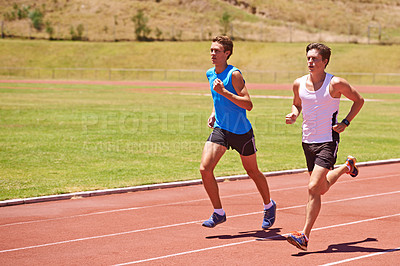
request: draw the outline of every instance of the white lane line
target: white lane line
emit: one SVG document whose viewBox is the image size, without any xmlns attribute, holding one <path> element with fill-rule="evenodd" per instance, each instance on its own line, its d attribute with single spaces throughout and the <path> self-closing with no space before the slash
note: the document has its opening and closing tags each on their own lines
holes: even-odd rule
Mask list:
<svg viewBox="0 0 400 266">
<path fill-rule="evenodd" d="M 139 229 L 123 232 L 103 235 L 88 237 L 81 238 L 50 243 L 30 246 L 18 248 L 4 250 L 0 250 L 0 253 L 4 253 L 9 252 L 25 250 L 30 249 L 57 245 L 69 243 L 89 240 L 102 238 L 119 236 L 124 235 L 136 233 L 161 229 L 187 225 L 192 224 L 200 223 L 203 221 L 201 220 L 197 221 L 193 221 L 181 223 L 160 226 L 148 228 Z M 373 197 L 376 197 L 400 193 L 400 191 L 394 191 L 392 192 L 382 193 L 350 198 L 330 201 L 324 202 L 324 204 L 328 204 L 338 202 L 355 200 Z M 259 214 L 263 212 L 258 211 L 254 212 L 229 216 L 229 218 L 233 218 L 242 217 L 251 215 Z M 287 207 L 277 209 L 280 211 L 298 208 L 303 208 L 307 205 L 301 205 Z M 374 220 L 374 218 L 366 220 Z M 312 230 L 317 230 L 316 228 Z"/>
<path fill-rule="evenodd" d="M 141 232 L 159 229 L 168 228 L 185 225 L 196 223 L 200 223 L 202 221 L 193 221 L 189 222 L 175 224 L 148 228 L 140 229 L 129 231 L 117 233 L 102 235 L 90 237 L 81 238 L 50 243 L 37 245 L 11 249 L 5 250 L 0 250 L 0 253 L 5 253 L 9 252 L 25 250 L 30 249 L 57 245 L 70 243 L 83 241 L 97 239 L 109 237 L 112 237 Z"/>
<path fill-rule="evenodd" d="M 251 98 L 271 99 L 293 99 L 293 96 L 284 96 L 266 95 L 251 95 Z M 178 93 L 179 95 L 186 96 L 205 96 L 209 97 L 212 95 L 209 93 L 199 93 L 181 92 L 183 93 Z M 377 102 L 384 101 L 386 100 L 376 99 L 365 99 L 365 101 Z M 350 101 L 349 99 L 345 98 L 341 98 L 342 101 Z M 166 94 L 175 94 L 176 96 L 176 92 L 166 92 Z"/>
<path fill-rule="evenodd" d="M 244 244 L 252 242 L 259 240 L 260 239 L 251 239 L 253 240 L 248 240 L 234 243 L 216 246 L 200 249 L 183 252 L 157 257 L 140 260 L 128 262 L 120 264 L 116 264 L 115 266 L 126 265 L 134 264 L 152 261 L 173 257 L 189 254 L 194 253 L 215 249 L 228 247 L 236 245 Z M 323 230 L 338 227 L 345 226 L 367 222 L 398 216 L 400 216 L 400 212 L 396 214 L 378 217 L 346 223 L 329 226 L 313 229 L 312 230 L 312 231 Z M 281 235 L 276 235 L 271 237 L 263 238 L 265 240 L 283 236 L 287 236 L 289 234 L 285 234 Z"/>
<path fill-rule="evenodd" d="M 35 220 L 31 221 L 18 222 L 0 225 L 0 228 L 3 227 L 36 223 L 54 221 L 77 218 L 85 217 L 89 216 L 105 214 L 120 212 L 126 211 L 139 210 L 149 208 L 155 208 L 176 205 L 185 204 L 203 201 L 209 201 L 208 197 L 201 199 L 185 201 L 169 203 L 160 204 L 143 206 L 127 208 L 105 211 L 97 212 L 85 214 L 63 217 L 46 219 Z M 344 181 L 338 181 L 337 184 L 349 183 L 356 182 L 372 180 L 377 179 L 381 179 L 390 177 L 399 176 L 397 174 L 395 175 L 388 175 L 384 176 L 374 177 L 359 179 L 355 179 Z M 245 196 L 256 194 L 259 192 L 251 192 L 249 193 L 235 194 L 226 196 L 222 196 L 221 199 Z M 307 187 L 307 185 L 298 186 L 285 188 L 275 189 L 271 190 L 270 192 L 274 192 L 290 190 L 296 189 L 303 188 Z"/>
<path fill-rule="evenodd" d="M 206 248 L 178 253 L 168 255 L 157 257 L 141 260 L 118 264 L 117 264 L 113 266 L 118 266 L 134 264 L 146 262 L 173 257 L 190 254 L 192 253 L 196 253 L 204 251 L 227 247 L 244 244 L 256 241 L 253 239 L 251 240 L 244 241 L 233 243 L 217 246 Z M 269 237 L 271 238 L 278 237 L 276 236 L 272 236 L 274 237 Z"/>
<path fill-rule="evenodd" d="M 355 257 L 339 261 L 329 263 L 320 265 L 321 266 L 327 266 L 336 265 L 348 262 L 353 261 L 370 257 L 384 254 L 397 251 L 400 251 L 400 247 L 397 248 L 388 250 L 379 252 L 373 253 L 370 254 L 357 257 Z"/>
<path fill-rule="evenodd" d="M 369 198 L 373 197 L 377 197 L 389 195 L 396 194 L 400 193 L 400 189 L 399 191 L 395 191 L 383 193 L 375 194 L 368 195 L 355 197 L 343 199 L 334 200 L 330 201 L 324 201 L 321 203 L 325 204 L 328 204 L 340 202 L 355 200 Z M 287 207 L 279 208 L 278 207 L 277 211 L 280 211 L 292 209 L 301 208 L 307 206 L 304 204 L 300 205 Z M 261 213 L 259 210 L 258 212 L 254 212 L 250 213 L 235 215 L 230 215 L 229 218 L 243 217 L 244 216 L 253 215 Z"/>
</svg>

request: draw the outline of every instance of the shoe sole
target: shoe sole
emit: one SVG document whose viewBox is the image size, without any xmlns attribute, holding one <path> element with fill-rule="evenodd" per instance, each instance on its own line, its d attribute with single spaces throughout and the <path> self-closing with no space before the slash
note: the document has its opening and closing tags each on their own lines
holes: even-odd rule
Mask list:
<svg viewBox="0 0 400 266">
<path fill-rule="evenodd" d="M 214 224 L 214 226 L 208 226 L 203 223 L 202 226 L 208 228 L 213 228 L 222 223 L 226 222 L 226 218 L 225 220 Z"/>
<path fill-rule="evenodd" d="M 216 225 L 212 226 L 209 226 L 202 224 L 203 227 L 210 228 L 214 228 L 215 226 Z"/>
<path fill-rule="evenodd" d="M 262 226 L 262 229 L 266 230 L 272 227 L 274 223 L 273 223 L 267 227 L 266 226 Z M 271 218 L 274 219 L 275 219 L 275 217 Z"/>
<path fill-rule="evenodd" d="M 266 230 L 272 227 L 275 222 L 276 211 L 277 207 L 276 202 L 272 200 L 275 207 L 275 216 L 272 218 L 274 221 L 270 226 L 266 227 L 262 226 L 262 229 L 265 230 Z"/>
<path fill-rule="evenodd" d="M 351 172 L 350 177 L 351 175 L 354 179 L 354 177 L 357 177 L 358 173 L 358 169 L 354 164 L 354 167 L 356 171 L 356 173 L 352 174 Z"/>
<path fill-rule="evenodd" d="M 307 247 L 301 246 L 296 240 L 289 236 L 288 235 L 287 240 L 288 242 L 293 245 L 297 248 L 305 251 L 307 250 Z"/>
<path fill-rule="evenodd" d="M 356 171 L 352 171 L 356 173 L 355 174 L 351 173 L 350 174 L 349 172 L 350 176 L 355 177 L 358 175 L 359 171 L 357 166 L 356 165 L 356 158 L 352 156 L 348 156 L 347 158 L 352 160 L 353 162 L 353 164 L 352 164 L 355 170 Z"/>
</svg>

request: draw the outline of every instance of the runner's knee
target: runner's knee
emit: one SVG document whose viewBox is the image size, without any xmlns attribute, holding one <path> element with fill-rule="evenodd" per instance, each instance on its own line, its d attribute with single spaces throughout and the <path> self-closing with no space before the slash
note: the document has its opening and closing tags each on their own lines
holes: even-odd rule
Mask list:
<svg viewBox="0 0 400 266">
<path fill-rule="evenodd" d="M 201 164 L 199 169 L 200 173 L 202 176 L 206 176 L 207 174 L 211 174 L 213 171 L 214 170 L 209 167 L 205 166 L 202 164 Z"/>
<path fill-rule="evenodd" d="M 326 193 L 327 191 L 327 186 L 323 184 L 315 182 L 310 182 L 308 186 L 308 190 L 310 195 L 322 195 Z"/>
<path fill-rule="evenodd" d="M 258 177 L 262 175 L 262 173 L 258 170 L 260 169 L 246 169 L 246 173 L 252 178 L 253 178 L 253 179 Z"/>
</svg>

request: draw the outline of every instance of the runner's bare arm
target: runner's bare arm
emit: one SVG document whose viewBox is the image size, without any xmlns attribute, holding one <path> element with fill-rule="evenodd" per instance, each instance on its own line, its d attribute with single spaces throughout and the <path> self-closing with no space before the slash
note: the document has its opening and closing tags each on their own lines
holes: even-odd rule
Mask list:
<svg viewBox="0 0 400 266">
<path fill-rule="evenodd" d="M 331 81 L 332 88 L 331 93 L 332 97 L 339 97 L 343 95 L 350 100 L 353 101 L 351 108 L 345 119 L 351 122 L 359 112 L 364 104 L 364 100 L 363 98 L 354 87 L 351 86 L 345 79 L 338 77 L 334 77 Z M 333 128 L 336 132 L 341 133 L 347 128 L 347 125 L 343 123 L 339 123 L 335 125 L 334 124 Z"/>
<path fill-rule="evenodd" d="M 210 128 L 214 128 L 214 124 L 216 120 L 215 115 L 215 108 L 213 105 L 213 109 L 211 114 L 208 119 L 208 127 Z"/>
<path fill-rule="evenodd" d="M 298 79 L 296 79 L 293 85 L 293 95 L 294 93 L 292 108 L 292 112 L 286 115 L 286 124 L 292 124 L 296 121 L 302 110 L 302 103 L 299 94 L 299 90 L 300 84 Z"/>
</svg>

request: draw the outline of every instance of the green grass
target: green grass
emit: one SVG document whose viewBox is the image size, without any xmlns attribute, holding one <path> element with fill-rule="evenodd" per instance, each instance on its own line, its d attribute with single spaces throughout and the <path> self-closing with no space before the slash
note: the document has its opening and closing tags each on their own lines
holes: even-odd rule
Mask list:
<svg viewBox="0 0 400 266">
<path fill-rule="evenodd" d="M 66 79 L 117 80 L 163 80 L 204 81 L 204 70 L 211 66 L 209 52 L 210 42 L 164 42 L 142 43 L 133 42 L 113 43 L 63 42 L 0 40 L 0 59 L 3 63 L 0 69 L 0 77 L 5 78 Z M 248 80 L 255 83 L 291 83 L 301 73 L 307 73 L 305 57 L 305 51 L 306 43 L 272 43 L 250 42 L 235 42 L 233 55 L 229 62 L 244 71 Z M 399 45 L 388 46 L 370 45 L 340 44 L 328 43 L 332 48 L 333 53 L 326 71 L 336 74 L 353 72 L 353 76 L 344 76 L 353 84 L 368 84 L 397 85 L 400 81 L 400 75 L 390 77 L 376 75 L 380 73 L 400 73 L 399 64 L 400 60 Z M 167 69 L 171 72 L 117 71 L 109 72 L 109 68 L 140 69 Z M 40 69 L 15 70 L 11 71 L 3 67 L 24 67 Z M 56 68 L 86 68 L 89 70 L 59 70 L 52 72 Z M 375 77 L 360 75 L 355 77 L 354 73 L 376 73 Z M 173 70 L 189 70 L 189 72 L 173 72 Z M 265 72 L 262 75 L 256 71 Z"/>
<path fill-rule="evenodd" d="M 179 95 L 175 89 L 164 88 L 160 91 L 152 92 L 152 87 L 89 85 L 21 84 L 0 83 L 0 200 L 108 188 L 112 188 L 200 178 L 198 167 L 204 142 L 211 131 L 205 125 L 211 109 L 212 101 L 210 97 L 191 95 Z M 339 153 L 339 163 L 351 152 L 361 161 L 400 158 L 400 141 L 396 134 L 400 115 L 400 95 L 367 94 L 365 98 L 388 99 L 384 101 L 367 102 L 359 115 L 343 135 Z M 299 122 L 294 125 L 285 125 L 284 117 L 290 110 L 291 100 L 253 98 L 254 108 L 248 115 L 254 127 L 258 151 L 258 162 L 262 171 L 270 171 L 305 167 L 301 146 L 301 130 Z M 217 167 L 216 176 L 244 174 L 238 155 L 232 151 L 228 151 Z M 253 90 L 250 94 L 277 95 L 290 95 L 289 91 L 269 91 Z M 350 102 L 342 102 L 340 118 L 347 112 Z M 202 94 L 208 91 L 199 90 Z"/>
</svg>

